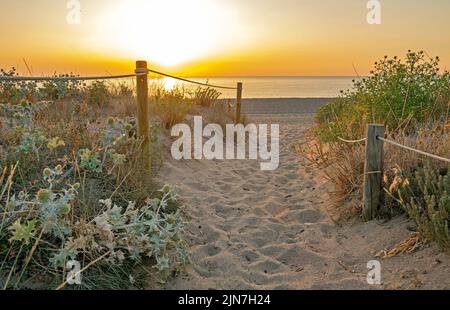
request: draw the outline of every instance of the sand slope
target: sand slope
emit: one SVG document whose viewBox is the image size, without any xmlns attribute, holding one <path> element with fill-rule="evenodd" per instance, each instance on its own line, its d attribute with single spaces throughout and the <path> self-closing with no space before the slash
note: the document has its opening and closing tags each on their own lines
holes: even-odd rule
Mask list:
<svg viewBox="0 0 450 310">
<path fill-rule="evenodd" d="M 428 288 L 450 288 L 448 277 L 450 266 L 448 257 L 432 247 L 406 258 L 402 257 L 382 261 L 383 285 L 374 287 L 366 284 L 367 262 L 372 259 L 375 252 L 393 245 L 409 235 L 404 218 L 396 219 L 387 226 L 382 226 L 374 222 L 366 224 L 359 223 L 343 228 L 334 225 L 325 211 L 329 203 L 328 193 L 332 190 L 331 184 L 327 183 L 320 172 L 307 167 L 290 146 L 303 138 L 302 133 L 313 124 L 313 113 L 298 114 L 252 115 L 251 119 L 256 122 L 268 123 L 273 122 L 280 124 L 280 169 L 269 172 L 261 171 L 257 161 L 175 161 L 169 158 L 161 172 L 162 180 L 175 185 L 184 199 L 188 216 L 187 239 L 192 247 L 192 265 L 188 266 L 185 273 L 167 283 L 164 288 L 169 289 L 331 289 Z"/>
</svg>

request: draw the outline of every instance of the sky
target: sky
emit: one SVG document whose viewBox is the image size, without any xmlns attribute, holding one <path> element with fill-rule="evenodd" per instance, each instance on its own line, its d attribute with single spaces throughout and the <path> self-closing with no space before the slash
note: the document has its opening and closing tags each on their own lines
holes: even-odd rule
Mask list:
<svg viewBox="0 0 450 310">
<path fill-rule="evenodd" d="M 48 74 L 54 72 L 72 72 L 80 74 L 106 74 L 127 73 L 134 68 L 134 61 L 140 59 L 147 60 L 152 68 L 186 76 L 349 76 L 368 74 L 374 61 L 386 55 L 404 56 L 408 49 L 425 51 L 431 56 L 441 56 L 442 67 L 450 68 L 450 0 L 381 0 L 381 25 L 370 25 L 367 21 L 367 0 L 110 0 L 0 0 L 0 67 L 5 68 L 16 66 L 21 73 L 28 73 L 25 61 L 34 75 Z M 73 17 L 72 2 L 79 2 L 81 9 L 80 23 L 70 24 L 67 17 Z"/>
</svg>

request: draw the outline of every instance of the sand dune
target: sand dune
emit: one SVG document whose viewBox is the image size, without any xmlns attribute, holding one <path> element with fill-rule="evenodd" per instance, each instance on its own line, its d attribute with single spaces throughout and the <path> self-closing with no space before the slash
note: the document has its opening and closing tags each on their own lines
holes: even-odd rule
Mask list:
<svg viewBox="0 0 450 310">
<path fill-rule="evenodd" d="M 406 288 L 450 288 L 449 272 L 450 264 L 448 257 L 432 246 L 410 255 L 382 260 L 382 286 L 369 286 L 366 281 L 367 272 L 366 265 L 376 252 L 394 245 L 408 236 L 408 221 L 402 216 L 383 226 L 376 222 L 347 224 L 341 227 L 334 224 L 326 213 L 330 198 L 328 194 L 333 188 L 320 172 L 305 165 L 305 161 L 293 151 L 292 144 L 301 141 L 303 134 L 313 123 L 313 112 L 321 102 L 316 100 L 304 113 L 284 114 L 273 114 L 277 107 L 265 107 L 261 110 L 253 109 L 254 113 L 264 113 L 270 109 L 272 114 L 253 114 L 249 116 L 255 123 L 280 123 L 280 168 L 269 172 L 260 171 L 259 162 L 238 160 L 218 161 L 197 160 L 193 161 L 175 161 L 168 158 L 161 173 L 162 181 L 174 184 L 184 198 L 188 218 L 187 239 L 192 248 L 192 263 L 183 274 L 167 283 L 164 288 L 171 289 L 355 289 Z"/>
</svg>

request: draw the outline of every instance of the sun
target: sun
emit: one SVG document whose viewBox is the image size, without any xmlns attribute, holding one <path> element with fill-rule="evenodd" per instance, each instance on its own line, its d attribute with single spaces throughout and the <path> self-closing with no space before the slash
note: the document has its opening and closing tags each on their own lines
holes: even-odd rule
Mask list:
<svg viewBox="0 0 450 310">
<path fill-rule="evenodd" d="M 163 66 L 174 66 L 204 57 L 220 47 L 224 40 L 226 27 L 233 23 L 233 17 L 223 0 L 128 0 L 116 2 L 108 8 L 98 20 L 99 24 L 97 28 L 101 29 L 102 35 L 107 41 L 107 45 L 123 54 L 148 60 Z"/>
<path fill-rule="evenodd" d="M 178 81 L 172 78 L 168 77 L 164 77 L 162 80 L 162 84 L 164 88 L 166 91 L 170 91 L 174 89 L 178 82 Z"/>
</svg>

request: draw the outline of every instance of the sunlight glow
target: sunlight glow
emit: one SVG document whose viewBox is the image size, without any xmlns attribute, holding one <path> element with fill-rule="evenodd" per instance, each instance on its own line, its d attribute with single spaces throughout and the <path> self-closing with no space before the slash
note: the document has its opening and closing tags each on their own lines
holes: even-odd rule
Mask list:
<svg viewBox="0 0 450 310">
<path fill-rule="evenodd" d="M 163 86 L 166 91 L 170 91 L 174 89 L 177 84 L 177 80 L 174 79 L 169 77 L 164 77 L 162 80 L 162 82 Z"/>
<path fill-rule="evenodd" d="M 236 26 L 236 21 L 231 11 L 225 6 L 223 1 L 215 0 L 128 0 L 113 4 L 98 21 L 103 37 L 107 39 L 107 45 L 130 56 L 139 57 L 164 66 L 173 66 L 204 57 L 213 50 L 217 50 L 225 39 L 225 29 Z"/>
</svg>

